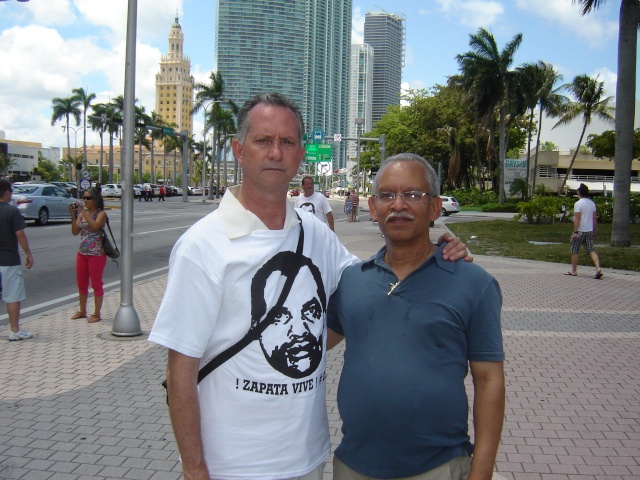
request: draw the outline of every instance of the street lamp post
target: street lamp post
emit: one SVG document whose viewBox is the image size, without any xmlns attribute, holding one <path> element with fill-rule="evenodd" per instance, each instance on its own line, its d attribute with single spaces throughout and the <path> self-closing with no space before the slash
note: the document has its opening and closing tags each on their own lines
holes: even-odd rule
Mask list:
<svg viewBox="0 0 640 480">
<path fill-rule="evenodd" d="M 355 120 L 356 129 L 357 145 L 357 164 L 356 187 L 356 192 L 359 196 L 360 176 L 360 147 L 361 129 L 365 122 L 365 119 L 361 117 L 357 117 Z"/>
</svg>

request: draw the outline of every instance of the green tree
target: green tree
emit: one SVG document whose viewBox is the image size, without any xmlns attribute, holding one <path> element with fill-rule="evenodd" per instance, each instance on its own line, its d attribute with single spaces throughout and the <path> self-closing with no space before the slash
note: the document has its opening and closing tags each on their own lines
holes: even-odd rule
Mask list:
<svg viewBox="0 0 640 480">
<path fill-rule="evenodd" d="M 612 227 L 611 246 L 630 247 L 630 228 L 629 224 L 631 168 L 633 158 L 634 138 L 634 121 L 636 78 L 637 46 L 637 32 L 640 25 L 640 0 L 621 0 L 619 19 L 617 73 L 615 131 L 617 132 L 614 180 L 614 194 L 615 200 Z M 582 8 L 581 15 L 587 14 L 604 4 L 607 0 L 572 0 L 574 4 L 579 4 Z"/>
<path fill-rule="evenodd" d="M 76 88 L 72 90 L 73 96 L 83 108 L 82 112 L 83 122 L 83 165 L 86 170 L 87 166 L 86 149 L 87 144 L 86 140 L 87 128 L 87 111 L 91 104 L 93 100 L 95 100 L 96 96 L 94 93 L 90 93 L 86 92 L 83 88 Z"/>
<path fill-rule="evenodd" d="M 0 173 L 4 176 L 8 175 L 9 171 L 10 168 L 16 164 L 15 160 L 11 159 L 8 154 L 4 153 L 0 153 Z"/>
<path fill-rule="evenodd" d="M 492 115 L 497 108 L 499 113 L 499 155 L 498 159 L 500 183 L 499 198 L 500 203 L 504 203 L 506 196 L 504 189 L 504 162 L 506 150 L 507 99 L 509 98 L 509 87 L 515 83 L 513 79 L 515 73 L 509 69 L 513 61 L 514 56 L 522 41 L 522 34 L 518 34 L 500 51 L 493 35 L 484 28 L 480 28 L 476 34 L 471 34 L 469 44 L 472 50 L 456 57 L 465 83 L 469 88 L 481 117 Z M 491 122 L 490 132 L 490 138 L 493 139 L 493 122 Z"/>
<path fill-rule="evenodd" d="M 65 124 L 63 127 L 65 129 L 67 138 L 67 155 L 68 159 L 71 159 L 70 136 L 70 120 L 73 119 L 77 127 L 80 123 L 80 117 L 81 113 L 79 100 L 73 95 L 71 97 L 65 98 L 59 98 L 57 97 L 52 99 L 52 111 L 51 124 L 52 126 L 61 121 L 64 120 Z"/>
<path fill-rule="evenodd" d="M 38 164 L 37 168 L 38 174 L 44 182 L 48 182 L 55 181 L 59 179 L 59 171 L 57 166 L 52 162 L 43 156 L 39 150 L 38 153 Z"/>
<path fill-rule="evenodd" d="M 564 104 L 561 109 L 561 118 L 553 128 L 569 123 L 578 117 L 582 117 L 583 121 L 583 126 L 578 143 L 575 150 L 558 194 L 561 195 L 568 179 L 575 160 L 579 151 L 586 129 L 591 122 L 593 117 L 596 116 L 606 122 L 613 123 L 613 107 L 607 105 L 613 97 L 604 97 L 604 83 L 592 78 L 587 75 L 580 75 L 575 77 L 572 83 L 563 86 L 571 95 L 575 100 Z"/>
<path fill-rule="evenodd" d="M 608 130 L 600 134 L 590 134 L 587 138 L 586 144 L 591 150 L 594 156 L 598 158 L 606 158 L 612 161 L 615 157 L 616 136 L 614 130 Z M 640 158 L 640 128 L 634 130 L 634 139 L 633 158 L 636 159 Z"/>
</svg>

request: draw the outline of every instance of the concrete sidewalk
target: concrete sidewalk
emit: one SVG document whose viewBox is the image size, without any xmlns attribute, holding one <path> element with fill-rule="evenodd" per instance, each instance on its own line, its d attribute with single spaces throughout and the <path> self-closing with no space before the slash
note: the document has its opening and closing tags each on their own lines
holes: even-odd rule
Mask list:
<svg viewBox="0 0 640 480">
<path fill-rule="evenodd" d="M 503 321 L 508 399 L 505 425 L 495 478 L 518 479 L 640 479 L 640 275 L 606 270 L 603 280 L 593 280 L 593 268 L 581 268 L 578 278 L 563 276 L 569 266 L 478 255 L 475 261 L 499 279 L 504 295 Z M 0 328 L 0 479 L 181 479 L 181 470 L 160 382 L 164 377 L 166 351 L 145 341 L 167 283 L 164 275 L 134 284 L 134 301 L 145 336 L 120 340 L 110 335 L 112 320 L 120 304 L 119 290 L 105 295 L 102 323 L 93 324 L 71 319 L 75 303 L 21 321 L 23 327 L 35 333 L 34 340 L 7 342 L 8 326 Z M 336 228 L 343 243 L 362 259 L 368 257 L 384 243 L 376 226 L 369 223 L 364 211 L 360 223 L 338 223 Z M 342 348 L 328 354 L 328 404 L 334 448 L 340 438 L 340 424 L 335 397 L 341 364 Z M 435 238 L 446 230 L 439 220 L 432 232 Z M 331 463 L 325 470 L 325 479 L 331 479 Z"/>
</svg>

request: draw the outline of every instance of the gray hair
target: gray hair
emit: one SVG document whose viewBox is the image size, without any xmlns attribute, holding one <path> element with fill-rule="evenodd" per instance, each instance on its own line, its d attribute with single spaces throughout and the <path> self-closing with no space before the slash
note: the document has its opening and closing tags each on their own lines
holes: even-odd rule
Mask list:
<svg viewBox="0 0 640 480">
<path fill-rule="evenodd" d="M 418 163 L 425 168 L 425 179 L 429 189 L 429 194 L 434 197 L 439 195 L 439 186 L 436 173 L 434 169 L 427 160 L 417 154 L 409 153 L 402 153 L 389 157 L 379 170 L 375 178 L 373 188 L 374 186 L 374 193 L 378 193 L 378 180 L 383 172 L 391 163 L 406 162 L 411 162 Z"/>
<path fill-rule="evenodd" d="M 286 108 L 292 111 L 295 115 L 298 121 L 298 126 L 300 142 L 303 143 L 304 131 L 304 121 L 300 110 L 296 104 L 287 97 L 279 93 L 274 92 L 272 93 L 265 93 L 259 94 L 253 97 L 246 102 L 237 113 L 237 138 L 242 145 L 245 141 L 248 131 L 248 117 L 251 110 L 256 106 L 260 104 L 264 104 Z"/>
</svg>

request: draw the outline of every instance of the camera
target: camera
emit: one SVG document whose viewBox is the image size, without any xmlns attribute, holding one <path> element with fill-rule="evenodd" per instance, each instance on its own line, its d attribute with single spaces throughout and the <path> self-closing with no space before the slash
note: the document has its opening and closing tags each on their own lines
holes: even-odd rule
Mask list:
<svg viewBox="0 0 640 480">
<path fill-rule="evenodd" d="M 79 204 L 75 202 L 71 204 L 71 208 L 75 210 L 79 208 Z"/>
</svg>

